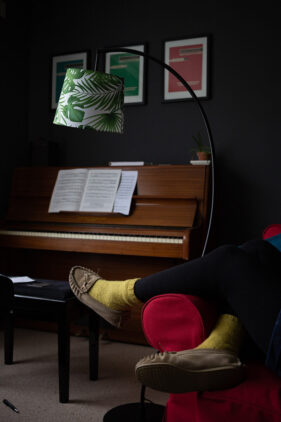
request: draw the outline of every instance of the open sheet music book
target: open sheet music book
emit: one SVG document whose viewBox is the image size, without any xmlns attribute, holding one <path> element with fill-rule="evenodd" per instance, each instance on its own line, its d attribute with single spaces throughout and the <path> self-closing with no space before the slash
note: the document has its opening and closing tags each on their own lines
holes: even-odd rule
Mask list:
<svg viewBox="0 0 281 422">
<path fill-rule="evenodd" d="M 129 214 L 132 197 L 136 185 L 137 177 L 137 171 L 131 171 L 95 169 L 72 169 L 70 170 L 61 170 L 59 171 L 49 206 L 49 213 L 54 213 L 62 211 L 101 212 L 115 212 L 127 215 Z"/>
</svg>

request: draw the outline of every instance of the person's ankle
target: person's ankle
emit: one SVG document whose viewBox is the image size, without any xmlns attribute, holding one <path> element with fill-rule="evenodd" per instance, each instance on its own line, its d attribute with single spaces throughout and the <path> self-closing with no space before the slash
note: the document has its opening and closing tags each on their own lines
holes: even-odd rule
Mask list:
<svg viewBox="0 0 281 422">
<path fill-rule="evenodd" d="M 225 350 L 233 353 L 238 355 L 244 338 L 244 329 L 240 321 L 236 316 L 229 314 L 222 314 L 219 318 L 214 328 L 211 332 L 209 336 L 199 345 L 194 349 L 208 349 Z"/>
<path fill-rule="evenodd" d="M 111 281 L 103 279 L 99 279 L 95 284 L 89 292 L 89 295 L 96 300 L 111 309 L 122 311 L 128 310 L 132 307 L 139 305 L 141 303 L 134 293 L 134 284 L 139 279 L 130 279 L 122 281 Z"/>
</svg>

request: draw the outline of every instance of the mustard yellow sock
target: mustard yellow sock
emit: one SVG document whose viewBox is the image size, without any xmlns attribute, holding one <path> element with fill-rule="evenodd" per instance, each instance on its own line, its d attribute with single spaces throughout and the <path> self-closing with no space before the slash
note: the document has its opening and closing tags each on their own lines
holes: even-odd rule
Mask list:
<svg viewBox="0 0 281 422">
<path fill-rule="evenodd" d="M 244 334 L 244 329 L 239 319 L 233 315 L 227 314 L 222 314 L 219 318 L 214 328 L 209 335 L 196 349 L 204 349 L 208 348 L 220 350 L 227 350 L 237 355 L 238 354 L 243 340 Z"/>
<path fill-rule="evenodd" d="M 124 310 L 128 310 L 132 307 L 140 306 L 144 304 L 135 296 L 134 289 L 135 282 L 139 279 L 138 278 L 134 279 L 130 279 L 123 281 L 108 281 L 100 278 L 88 292 L 90 296 L 104 305 L 112 309 L 121 311 Z"/>
</svg>

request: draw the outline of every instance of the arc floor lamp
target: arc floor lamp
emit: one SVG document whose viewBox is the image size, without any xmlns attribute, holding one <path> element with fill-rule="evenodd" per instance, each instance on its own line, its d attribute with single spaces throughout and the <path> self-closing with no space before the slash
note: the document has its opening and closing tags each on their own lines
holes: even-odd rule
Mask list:
<svg viewBox="0 0 281 422">
<path fill-rule="evenodd" d="M 95 65 L 94 70 L 72 69 L 68 69 L 63 86 L 54 121 L 55 124 L 81 128 L 89 128 L 103 131 L 118 132 L 123 132 L 123 113 L 122 109 L 124 96 L 123 89 L 123 83 L 118 77 L 97 71 L 100 56 L 105 53 L 122 52 L 144 57 L 155 62 L 175 76 L 182 84 L 191 96 L 198 108 L 204 123 L 207 134 L 211 157 L 211 191 L 209 219 L 204 243 L 201 256 L 205 254 L 210 234 L 213 219 L 215 196 L 215 152 L 212 133 L 208 119 L 203 107 L 197 96 L 184 78 L 170 66 L 164 62 L 143 52 L 129 48 L 121 48 L 105 48 L 97 50 Z M 104 422 L 116 422 L 128 420 L 134 420 L 134 422 L 160 422 L 162 419 L 164 407 L 153 403 L 147 403 L 145 396 L 145 386 L 141 387 L 141 398 L 139 403 L 126 404 L 112 409 L 104 415 Z"/>
</svg>

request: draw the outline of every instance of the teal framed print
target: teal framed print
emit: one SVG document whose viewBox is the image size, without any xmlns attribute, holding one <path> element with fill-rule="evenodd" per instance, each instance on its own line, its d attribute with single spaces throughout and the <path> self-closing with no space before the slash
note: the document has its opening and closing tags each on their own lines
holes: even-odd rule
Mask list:
<svg viewBox="0 0 281 422">
<path fill-rule="evenodd" d="M 124 79 L 124 105 L 135 104 L 145 104 L 145 91 L 144 87 L 145 81 L 145 60 L 143 56 L 132 53 L 114 51 L 116 52 L 109 52 L 105 54 L 105 72 L 120 77 Z M 145 44 L 140 45 L 118 46 L 121 48 L 133 49 L 145 53 Z"/>
<path fill-rule="evenodd" d="M 51 109 L 55 110 L 57 107 L 66 72 L 68 68 L 73 68 L 86 69 L 89 61 L 89 53 L 86 51 L 82 52 L 74 53 L 55 56 L 52 57 L 52 78 L 51 85 L 52 83 L 51 94 Z"/>
</svg>

